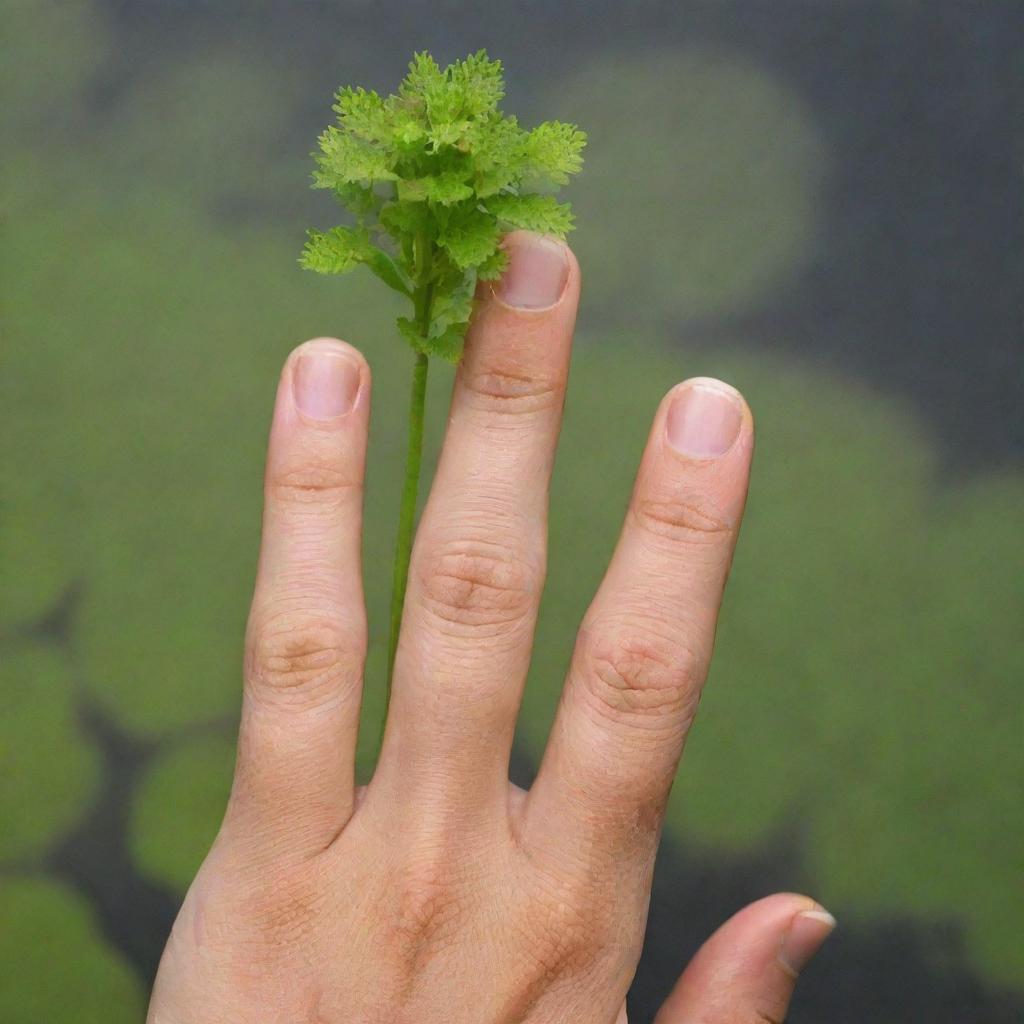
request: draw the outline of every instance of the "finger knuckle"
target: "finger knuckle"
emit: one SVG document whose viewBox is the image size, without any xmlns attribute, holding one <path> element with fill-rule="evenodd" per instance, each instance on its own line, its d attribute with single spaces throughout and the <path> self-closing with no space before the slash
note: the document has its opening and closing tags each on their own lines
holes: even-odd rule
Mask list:
<svg viewBox="0 0 1024 1024">
<path fill-rule="evenodd" d="M 485 369 L 466 369 L 463 374 L 463 381 L 468 395 L 475 406 L 480 409 L 508 414 L 519 414 L 543 411 L 560 405 L 564 390 L 561 381 L 546 375 L 526 372 L 509 368 L 490 367 Z"/>
<path fill-rule="evenodd" d="M 486 627 L 505 627 L 519 623 L 529 617 L 538 597 L 540 588 L 539 572 L 523 557 L 502 549 L 498 545 L 459 545 L 443 547 L 429 560 L 422 574 L 422 589 L 424 604 L 435 617 L 450 625 L 475 628 Z"/>
<path fill-rule="evenodd" d="M 302 614 L 286 614 L 267 618 L 254 627 L 248 653 L 246 675 L 252 690 L 261 696 L 302 707 L 322 704 L 339 697 L 341 692 L 358 684 L 365 652 L 365 629 L 325 617 Z"/>
<path fill-rule="evenodd" d="M 729 534 L 732 528 L 730 522 L 720 515 L 703 496 L 645 493 L 638 496 L 630 510 L 630 516 L 634 523 L 644 531 L 676 542 L 694 545 L 712 543 Z"/>
<path fill-rule="evenodd" d="M 587 704 L 599 715 L 614 722 L 632 725 L 656 724 L 669 718 L 673 721 L 690 719 L 695 713 L 704 674 L 703 659 L 689 647 L 655 634 L 648 629 L 594 629 L 585 644 L 582 670 L 579 674 Z"/>
<path fill-rule="evenodd" d="M 266 497 L 281 504 L 303 506 L 343 503 L 361 494 L 362 478 L 347 466 L 334 464 L 324 460 L 310 459 L 300 465 L 285 467 L 268 476 L 265 487 Z"/>
</svg>

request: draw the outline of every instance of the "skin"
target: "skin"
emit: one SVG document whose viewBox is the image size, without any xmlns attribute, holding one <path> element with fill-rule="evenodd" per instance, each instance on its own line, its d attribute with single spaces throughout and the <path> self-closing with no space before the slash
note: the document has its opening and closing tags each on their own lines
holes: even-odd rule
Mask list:
<svg viewBox="0 0 1024 1024">
<path fill-rule="evenodd" d="M 561 418 L 580 283 L 578 263 L 563 245 L 518 231 L 505 240 L 513 263 L 503 282 L 483 289 L 454 389 L 444 449 L 415 543 L 388 721 L 376 774 L 363 790 L 354 785 L 354 757 L 367 635 L 360 566 L 362 492 L 371 389 L 369 366 L 351 345 L 321 337 L 296 349 L 282 372 L 269 443 L 262 547 L 246 643 L 244 696 L 235 779 L 222 827 L 184 902 L 161 962 L 148 1015 L 148 1024 L 402 1024 L 623 1023 L 626 995 L 640 955 L 663 810 L 708 669 L 717 615 L 743 510 L 753 444 L 753 418 L 740 395 L 722 383 L 699 378 L 671 390 L 657 410 L 617 550 L 581 627 L 548 749 L 529 793 L 509 784 L 508 763 L 544 576 L 548 485 Z M 783 1020 L 798 973 L 835 923 L 808 897 L 778 893 L 743 909 L 710 938 L 687 968 L 657 1018 L 657 1024 L 740 1024 Z"/>
</svg>

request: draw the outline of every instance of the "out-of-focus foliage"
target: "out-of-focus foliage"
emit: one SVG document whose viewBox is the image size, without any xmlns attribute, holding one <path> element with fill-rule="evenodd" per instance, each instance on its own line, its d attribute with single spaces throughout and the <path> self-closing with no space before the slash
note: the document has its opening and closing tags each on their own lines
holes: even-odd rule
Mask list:
<svg viewBox="0 0 1024 1024">
<path fill-rule="evenodd" d="M 655 325 L 744 312 L 792 279 L 810 257 L 819 215 L 820 186 L 827 163 L 824 141 L 799 96 L 782 81 L 735 55 L 696 50 L 615 55 L 569 75 L 553 100 L 553 111 L 586 125 L 591 139 L 586 170 L 573 190 L 578 224 L 575 245 L 586 267 L 589 313 L 627 327 L 644 321 Z"/>
<path fill-rule="evenodd" d="M 235 743 L 227 737 L 215 735 L 185 741 L 170 748 L 151 765 L 137 796 L 137 809 L 132 821 L 131 846 L 136 861 L 147 875 L 168 883 L 183 892 L 191 882 L 209 848 L 223 814 L 230 790 L 235 761 Z M 168 813 L 173 807 L 178 813 Z"/>
<path fill-rule="evenodd" d="M 843 917 L 915 911 L 966 922 L 977 967 L 1010 983 L 1024 980 L 1015 908 L 1023 774 L 1019 744 L 1022 590 L 1013 568 L 1024 487 L 1018 467 L 965 483 L 942 476 L 933 442 L 897 400 L 794 362 L 732 355 L 744 340 L 699 357 L 669 348 L 665 323 L 748 310 L 805 265 L 819 220 L 818 185 L 829 164 L 820 133 L 792 87 L 732 54 L 691 51 L 636 60 L 610 56 L 566 81 L 542 106 L 587 124 L 593 145 L 576 203 L 587 308 L 628 329 L 580 334 L 552 503 L 551 570 L 520 735 L 525 751 L 540 752 L 578 621 L 609 557 L 653 407 L 671 384 L 694 373 L 721 375 L 744 389 L 758 417 L 759 443 L 751 496 L 708 692 L 669 811 L 669 833 L 716 848 L 745 849 L 799 819 L 812 878 L 797 878 Z M 100 14 L 71 2 L 10 4 L 2 72 L 22 101 L 5 106 L 6 170 L 1 282 L 3 311 L 0 554 L 5 576 L 0 661 L 11 705 L 0 728 L 0 856 L 35 856 L 89 810 L 99 756 L 76 723 L 79 685 L 129 735 L 162 740 L 133 805 L 132 848 L 145 873 L 182 889 L 215 834 L 225 795 L 240 688 L 241 643 L 258 538 L 262 454 L 277 372 L 290 346 L 316 334 L 339 334 L 365 351 L 374 369 L 374 403 L 364 550 L 373 639 L 368 666 L 360 772 L 368 774 L 383 699 L 383 634 L 404 424 L 383 410 L 404 407 L 410 356 L 392 337 L 398 299 L 356 278 L 318 279 L 294 267 L 305 218 L 237 219 L 225 214 L 273 200 L 275 214 L 305 190 L 306 154 L 281 148 L 289 93 L 279 70 L 234 47 L 147 68 L 96 112 L 87 101 L 109 48 Z M 122 965 L 102 946 L 84 909 L 61 889 L 8 879 L 0 893 L 3 1021 L 62 1020 L 74 1004 L 77 1021 L 139 1019 L 138 997 Z M 47 638 L 22 635 L 76 585 L 81 596 L 66 661 Z M 437 413 L 445 401 L 451 374 L 435 374 L 427 403 Z M 429 415 L 427 464 L 436 452 L 444 416 Z M 647 190 L 622 189 L 643 152 Z"/>
<path fill-rule="evenodd" d="M 0 656 L 0 690 L 4 695 L 4 710 L 0 724 L 0 863 L 38 852 L 78 819 L 94 791 L 99 775 L 99 755 L 85 740 L 78 729 L 73 681 L 67 665 L 59 653 L 36 644 L 27 642 L 5 645 Z"/>
<path fill-rule="evenodd" d="M 130 966 L 100 938 L 86 901 L 67 888 L 32 878 L 6 877 L 0 880 L 0 949 L 0 1014 L 5 1024 L 39 1024 L 43 1022 L 72 1021 L 76 1024 L 136 1024 L 144 1018 L 145 1008 L 140 984 Z"/>
</svg>

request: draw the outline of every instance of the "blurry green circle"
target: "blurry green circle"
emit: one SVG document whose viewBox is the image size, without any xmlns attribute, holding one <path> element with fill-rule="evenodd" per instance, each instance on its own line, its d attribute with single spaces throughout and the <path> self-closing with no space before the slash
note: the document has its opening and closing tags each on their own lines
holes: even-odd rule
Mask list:
<svg viewBox="0 0 1024 1024">
<path fill-rule="evenodd" d="M 917 592 L 901 593 L 901 642 L 888 643 L 866 725 L 858 740 L 863 766 L 835 781 L 843 799 L 822 802 L 813 833 L 824 898 L 848 904 L 865 917 L 899 905 L 918 912 L 955 916 L 969 923 L 972 954 L 978 966 L 1012 984 L 1024 981 L 1024 948 L 1019 941 L 1019 911 L 1012 894 L 1020 891 L 1021 792 L 1024 787 L 1024 749 L 1021 745 L 1020 681 L 1024 678 L 1024 586 L 1010 553 L 1020 546 L 1020 512 L 1024 505 L 1024 475 L 991 476 L 934 497 L 934 512 L 921 523 L 922 542 L 912 570 L 920 585 Z"/>
<path fill-rule="evenodd" d="M 130 510 L 123 534 L 101 537 L 103 565 L 97 567 L 79 617 L 77 634 L 87 666 L 90 689 L 123 725 L 142 734 L 158 733 L 196 721 L 236 716 L 241 690 L 241 667 L 246 610 L 251 591 L 248 554 L 256 549 L 255 524 L 247 524 L 245 552 L 238 550 L 238 536 L 226 536 L 219 517 L 207 522 L 189 522 L 179 507 L 155 503 Z"/>
<path fill-rule="evenodd" d="M 65 1021 L 77 1024 L 139 1024 L 146 1011 L 140 983 L 127 963 L 98 934 L 88 905 L 73 891 L 48 881 L 8 877 L 0 880 L 0 964 L 0 1018 L 7 1024 L 38 1024 Z"/>
<path fill-rule="evenodd" d="M 577 215 L 578 230 L 571 237 L 585 274 L 589 315 L 628 317 L 629 324 L 704 317 L 744 310 L 793 278 L 811 255 L 818 217 L 819 189 L 825 157 L 821 138 L 801 98 L 778 76 L 735 55 L 694 49 L 686 51 L 609 56 L 562 82 L 549 101 L 562 116 L 578 123 L 589 135 L 584 170 L 567 193 Z"/>
<path fill-rule="evenodd" d="M 136 796 L 130 828 L 130 844 L 135 858 L 144 874 L 168 883 L 183 891 L 191 882 L 216 836 L 230 792 L 235 760 L 235 743 L 223 737 L 209 736 L 184 742 L 168 750 L 152 764 Z"/>
<path fill-rule="evenodd" d="M 41 478 L 19 453 L 4 451 L 5 474 L 0 486 L 0 562 L 4 569 L 5 581 L 1 616 L 4 625 L 11 627 L 26 627 L 54 608 L 70 587 L 80 580 L 80 564 L 73 531 L 67 528 L 67 516 L 78 504 L 71 482 Z"/>
<path fill-rule="evenodd" d="M 4 695 L 4 711 L 0 723 L 0 855 L 7 860 L 39 851 L 84 814 L 100 775 L 100 756 L 82 734 L 76 715 L 74 688 L 65 661 L 57 652 L 37 645 L 21 644 L 0 653 L 0 690 Z"/>
</svg>

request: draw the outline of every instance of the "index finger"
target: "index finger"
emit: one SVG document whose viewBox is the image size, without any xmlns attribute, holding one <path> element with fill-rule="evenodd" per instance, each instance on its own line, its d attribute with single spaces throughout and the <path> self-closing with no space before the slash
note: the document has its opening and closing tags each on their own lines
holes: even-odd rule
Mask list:
<svg viewBox="0 0 1024 1024">
<path fill-rule="evenodd" d="M 576 857 L 580 851 L 641 840 L 653 851 L 672 780 L 702 690 L 712 650 L 718 612 L 744 506 L 753 446 L 752 414 L 738 392 L 721 382 L 697 377 L 672 390 L 659 409 L 641 465 L 624 528 L 606 576 L 582 624 L 549 745 L 526 807 L 527 829 L 548 844 L 566 844 Z"/>
</svg>

